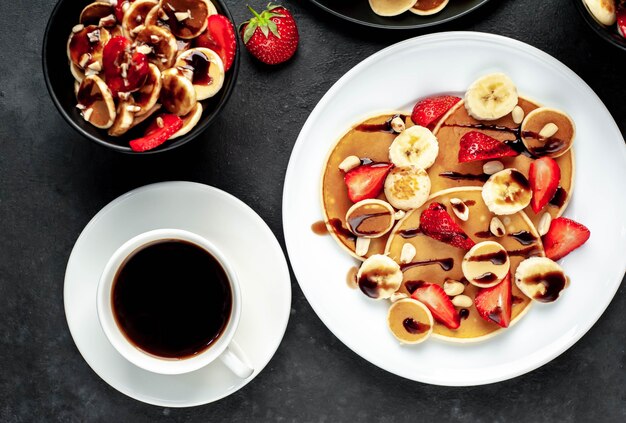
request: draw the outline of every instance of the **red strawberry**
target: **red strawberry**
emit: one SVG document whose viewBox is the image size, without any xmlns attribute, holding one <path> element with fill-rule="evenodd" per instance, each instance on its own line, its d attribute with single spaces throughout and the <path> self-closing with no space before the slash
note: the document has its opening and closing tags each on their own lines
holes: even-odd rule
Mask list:
<svg viewBox="0 0 626 423">
<path fill-rule="evenodd" d="M 583 225 L 570 219 L 563 217 L 558 217 L 552 221 L 549 230 L 543 238 L 543 243 L 546 256 L 553 260 L 558 260 L 565 256 L 585 243 L 590 238 L 590 230 Z"/>
<path fill-rule="evenodd" d="M 243 23 L 240 28 L 240 32 L 245 45 L 249 52 L 263 63 L 270 64 L 278 64 L 286 61 L 293 56 L 297 48 L 299 40 L 299 36 L 295 20 L 289 11 L 280 5 L 275 5 L 270 3 L 265 11 L 259 14 L 249 6 L 248 7 L 255 16 L 248 21 Z"/>
<path fill-rule="evenodd" d="M 411 295 L 411 297 L 421 302 L 427 306 L 436 320 L 451 329 L 457 329 L 460 325 L 460 317 L 450 299 L 441 286 L 430 283 L 422 283 Z"/>
<path fill-rule="evenodd" d="M 458 97 L 445 95 L 443 96 L 439 96 L 427 98 L 416 103 L 411 114 L 411 120 L 417 125 L 431 128 L 435 126 L 439 119 L 457 103 L 462 99 Z"/>
<path fill-rule="evenodd" d="M 161 114 L 154 120 L 146 130 L 144 137 L 130 141 L 130 146 L 133 151 L 140 152 L 148 151 L 157 147 L 166 141 L 183 126 L 183 120 L 175 114 Z"/>
<path fill-rule="evenodd" d="M 446 210 L 445 206 L 439 203 L 434 202 L 429 205 L 428 209 L 424 210 L 420 217 L 420 229 L 425 235 L 458 248 L 468 250 L 474 246 L 474 242 L 453 219 Z"/>
<path fill-rule="evenodd" d="M 469 131 L 460 140 L 460 146 L 457 160 L 461 163 L 474 161 L 517 156 L 519 153 L 504 143 L 481 132 L 475 131 Z"/>
<path fill-rule="evenodd" d="M 131 51 L 131 42 L 125 36 L 115 36 L 108 41 L 103 51 L 103 71 L 107 85 L 115 95 L 120 92 L 130 92 L 135 91 L 142 87 L 147 77 L 149 70 L 147 56 L 141 53 Z"/>
<path fill-rule="evenodd" d="M 233 64 L 237 47 L 234 28 L 232 22 L 225 16 L 217 14 L 208 17 L 208 21 L 207 30 L 195 39 L 195 46 L 208 48 L 218 53 L 223 62 L 225 71 L 229 70 Z"/>
<path fill-rule="evenodd" d="M 125 13 L 124 9 L 124 5 L 127 4 L 134 2 L 134 0 L 118 0 L 114 7 L 114 11 L 117 22 L 121 24 Z"/>
<path fill-rule="evenodd" d="M 549 157 L 543 157 L 534 161 L 530 164 L 529 175 L 529 180 L 533 194 L 531 201 L 532 210 L 537 214 L 554 196 L 558 187 L 560 179 L 560 169 L 556 161 Z"/>
<path fill-rule="evenodd" d="M 492 287 L 479 289 L 474 300 L 475 306 L 480 316 L 487 321 L 495 323 L 504 328 L 508 327 L 511 321 L 512 301 L 512 289 L 510 274 L 505 277 L 503 281 Z"/>
<path fill-rule="evenodd" d="M 626 38 L 626 2 L 623 2 L 618 6 L 617 11 L 617 26 L 619 34 L 623 37 Z"/>
<path fill-rule="evenodd" d="M 356 167 L 345 174 L 344 179 L 348 189 L 348 195 L 353 204 L 363 200 L 377 197 L 381 191 L 383 187 L 385 179 L 393 164 L 389 163 L 370 163 L 372 164 L 363 165 Z"/>
</svg>

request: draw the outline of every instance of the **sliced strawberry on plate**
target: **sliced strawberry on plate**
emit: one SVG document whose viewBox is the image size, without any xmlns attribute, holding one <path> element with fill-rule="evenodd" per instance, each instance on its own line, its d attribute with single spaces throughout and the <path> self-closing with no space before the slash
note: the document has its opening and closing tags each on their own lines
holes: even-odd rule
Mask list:
<svg viewBox="0 0 626 423">
<path fill-rule="evenodd" d="M 457 329 L 460 325 L 460 318 L 458 313 L 447 294 L 446 294 L 441 286 L 430 283 L 422 283 L 411 295 L 411 297 L 421 302 L 428 307 L 435 319 L 450 329 Z"/>
<path fill-rule="evenodd" d="M 114 94 L 121 92 L 132 92 L 141 88 L 145 82 L 148 75 L 149 69 L 147 56 L 141 53 L 131 51 L 131 44 L 130 40 L 123 36 L 116 36 L 111 38 L 104 48 L 103 53 L 103 71 L 106 82 L 109 87 Z"/>
<path fill-rule="evenodd" d="M 458 248 L 468 250 L 476 244 L 453 219 L 447 211 L 444 205 L 436 202 L 432 202 L 427 209 L 423 211 L 420 217 L 420 230 L 426 235 L 432 238 Z"/>
<path fill-rule="evenodd" d="M 206 31 L 200 35 L 195 40 L 196 47 L 203 47 L 208 48 L 218 53 L 223 62 L 225 72 L 230 69 L 234 61 L 237 46 L 236 41 L 236 37 L 234 27 L 231 21 L 225 16 L 217 14 L 208 17 L 208 23 Z"/>
<path fill-rule="evenodd" d="M 394 165 L 390 163 L 370 163 L 372 164 L 363 165 L 356 167 L 345 174 L 344 179 L 348 189 L 348 195 L 351 201 L 355 203 L 363 200 L 377 197 L 380 193 L 383 187 L 387 174 Z"/>
<path fill-rule="evenodd" d="M 461 137 L 458 156 L 458 161 L 461 163 L 482 160 L 495 159 L 505 157 L 513 157 L 520 154 L 504 143 L 481 132 L 475 131 L 470 131 Z"/>
<path fill-rule="evenodd" d="M 148 151 L 157 147 L 166 141 L 183 126 L 183 120 L 175 114 L 161 114 L 148 126 L 143 137 L 130 141 L 130 146 L 133 151 L 140 152 Z"/>
<path fill-rule="evenodd" d="M 622 2 L 618 7 L 616 12 L 617 16 L 617 26 L 619 34 L 623 37 L 626 38 L 626 3 Z"/>
<path fill-rule="evenodd" d="M 537 214 L 554 196 L 560 183 L 560 169 L 556 161 L 549 157 L 543 157 L 534 161 L 530 164 L 529 175 L 529 180 L 533 194 L 531 201 L 532 210 Z"/>
<path fill-rule="evenodd" d="M 454 96 L 443 95 L 424 99 L 416 103 L 411 114 L 411 120 L 417 125 L 431 128 L 435 126 L 438 120 L 456 104 L 462 99 Z"/>
<path fill-rule="evenodd" d="M 585 243 L 590 238 L 590 230 L 583 225 L 570 219 L 563 217 L 558 217 L 552 221 L 549 230 L 543 238 L 543 243 L 546 256 L 553 260 L 558 260 L 565 256 Z"/>
<path fill-rule="evenodd" d="M 512 303 L 512 287 L 510 273 L 500 283 L 492 287 L 479 289 L 475 297 L 474 304 L 480 316 L 485 320 L 495 323 L 504 328 L 508 327 L 511 321 Z"/>
</svg>

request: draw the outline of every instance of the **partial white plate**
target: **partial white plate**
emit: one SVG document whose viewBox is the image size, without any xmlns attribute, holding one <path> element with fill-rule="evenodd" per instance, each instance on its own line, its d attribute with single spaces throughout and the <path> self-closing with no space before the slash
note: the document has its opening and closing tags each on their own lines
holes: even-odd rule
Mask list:
<svg viewBox="0 0 626 423">
<path fill-rule="evenodd" d="M 231 195 L 210 186 L 187 182 L 164 182 L 143 187 L 122 195 L 102 209 L 87 225 L 77 240 L 68 262 L 64 290 L 65 312 L 71 334 L 81 354 L 94 371 L 105 381 L 119 391 L 140 401 L 166 407 L 187 407 L 210 403 L 236 392 L 257 376 L 273 356 L 283 337 L 289 317 L 291 302 L 291 284 L 286 260 L 278 242 L 265 222 L 248 206 Z M 182 375 L 160 375 L 140 369 L 123 358 L 108 341 L 99 324 L 96 308 L 96 288 L 103 269 L 111 254 L 127 240 L 141 233 L 158 228 L 177 228 L 197 233 L 212 241 L 232 264 L 239 276 L 243 302 L 240 323 L 234 338 L 251 362 L 255 370 L 254 374 L 246 380 L 239 379 L 218 360 L 197 371 Z"/>
<path fill-rule="evenodd" d="M 579 340 L 599 318 L 610 302 L 621 282 L 626 268 L 626 148 L 619 130 L 607 109 L 586 83 L 558 60 L 524 43 L 500 36 L 471 32 L 448 32 L 414 38 L 389 47 L 364 60 L 340 79 L 320 101 L 304 125 L 291 156 L 284 187 L 283 219 L 286 242 L 293 269 L 304 294 L 319 317 L 340 340 L 360 356 L 383 369 L 409 379 L 432 384 L 456 386 L 479 385 L 508 379 L 528 372 L 552 360 Z M 322 167 L 328 151 L 351 124 L 376 111 L 398 109 L 410 110 L 417 99 L 439 93 L 464 91 L 476 77 L 498 70 L 510 75 L 521 93 L 544 104 L 565 110 L 574 118 L 578 131 L 575 143 L 577 172 L 573 198 L 565 215 L 589 226 L 592 235 L 586 245 L 561 261 L 573 281 L 558 303 L 534 306 L 518 324 L 496 337 L 479 344 L 459 345 L 432 340 L 414 347 L 398 345 L 385 325 L 388 303 L 373 301 L 346 286 L 347 271 L 356 263 L 329 236 L 321 237 L 311 231 L 311 224 L 321 219 L 320 186 Z"/>
</svg>

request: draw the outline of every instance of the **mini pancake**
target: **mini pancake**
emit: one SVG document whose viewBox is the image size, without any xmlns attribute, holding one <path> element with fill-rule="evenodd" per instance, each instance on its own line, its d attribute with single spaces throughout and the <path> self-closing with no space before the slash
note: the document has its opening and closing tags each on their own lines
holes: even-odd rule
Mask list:
<svg viewBox="0 0 626 423">
<path fill-rule="evenodd" d="M 438 13 L 446 7 L 450 0 L 417 0 L 413 6 L 408 10 L 411 12 L 418 15 L 425 16 L 434 14 Z"/>
<path fill-rule="evenodd" d="M 415 4 L 415 0 L 369 0 L 369 4 L 372 9 L 377 15 L 384 16 L 396 16 L 401 14 L 409 10 Z"/>
<path fill-rule="evenodd" d="M 420 208 L 410 211 L 395 227 L 389 237 L 385 252 L 399 264 L 404 243 L 411 243 L 415 248 L 416 254 L 410 263 L 401 265 L 403 272 L 403 282 L 398 292 L 410 293 L 412 289 L 411 281 L 421 281 L 443 285 L 446 280 L 462 281 L 467 284 L 463 293 L 473 300 L 479 289 L 465 281 L 462 269 L 463 258 L 467 252 L 429 237 L 419 232 L 419 222 L 421 214 L 433 201 L 443 204 L 454 219 L 450 204 L 450 199 L 459 198 L 469 207 L 469 217 L 467 221 L 455 220 L 468 236 L 477 243 L 484 241 L 494 241 L 501 244 L 509 253 L 510 269 L 512 276 L 521 261 L 530 256 L 544 256 L 544 249 L 536 229 L 523 211 L 504 218 L 507 235 L 498 238 L 489 232 L 489 224 L 492 216 L 482 199 L 480 187 L 457 188 L 437 192 Z M 433 335 L 452 341 L 463 342 L 477 341 L 496 333 L 501 328 L 496 324 L 482 319 L 472 304 L 467 318 L 462 319 L 460 328 L 455 330 L 449 329 L 439 323 L 435 323 Z M 512 316 L 513 322 L 520 318 L 531 302 L 514 284 L 512 290 L 513 297 Z"/>
</svg>

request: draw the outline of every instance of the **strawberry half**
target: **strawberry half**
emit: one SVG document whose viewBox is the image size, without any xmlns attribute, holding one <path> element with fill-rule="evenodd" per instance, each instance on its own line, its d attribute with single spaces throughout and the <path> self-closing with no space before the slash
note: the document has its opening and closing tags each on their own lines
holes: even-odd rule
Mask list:
<svg viewBox="0 0 626 423">
<path fill-rule="evenodd" d="M 560 183 L 560 169 L 556 161 L 549 157 L 543 157 L 531 162 L 529 170 L 529 180 L 533 194 L 531 201 L 532 210 L 537 214 L 554 196 Z"/>
<path fill-rule="evenodd" d="M 546 256 L 553 260 L 558 260 L 564 257 L 585 243 L 590 238 L 590 230 L 583 225 L 570 219 L 563 217 L 559 217 L 552 220 L 550 227 L 546 235 L 542 238 Z"/>
<path fill-rule="evenodd" d="M 132 92 L 137 90 L 142 87 L 145 82 L 148 75 L 149 69 L 147 56 L 141 53 L 131 51 L 131 44 L 130 40 L 123 36 L 116 36 L 111 38 L 104 48 L 103 53 L 103 71 L 106 82 L 114 95 L 120 92 Z"/>
<path fill-rule="evenodd" d="M 494 159 L 504 157 L 513 157 L 520 154 L 504 143 L 481 132 L 475 131 L 471 131 L 464 134 L 460 140 L 460 144 L 458 156 L 458 161 L 461 163 L 482 160 Z"/>
<path fill-rule="evenodd" d="M 427 98 L 416 103 L 411 114 L 411 120 L 417 125 L 428 127 L 432 129 L 443 115 L 447 112 L 462 99 L 454 96 L 443 95 L 445 96 L 439 96 Z"/>
<path fill-rule="evenodd" d="M 356 167 L 345 174 L 344 179 L 348 189 L 348 195 L 353 204 L 363 200 L 377 197 L 380 193 L 383 187 L 385 179 L 393 164 L 389 163 L 370 163 L 372 164 L 363 165 Z"/>
<path fill-rule="evenodd" d="M 468 250 L 473 247 L 475 243 L 452 218 L 446 210 L 445 206 L 436 202 L 434 202 L 429 205 L 428 209 L 424 210 L 420 217 L 420 230 L 426 235 L 437 240 L 461 249 Z"/>
<path fill-rule="evenodd" d="M 240 27 L 241 36 L 248 51 L 255 57 L 262 62 L 268 64 L 277 64 L 285 62 L 295 54 L 299 41 L 299 36 L 297 27 L 294 18 L 288 10 L 279 5 L 270 4 L 260 15 L 248 5 L 249 10 L 253 13 L 254 17 L 243 23 Z"/>
<path fill-rule="evenodd" d="M 200 35 L 195 40 L 196 47 L 203 47 L 208 48 L 214 51 L 219 55 L 223 62 L 225 72 L 230 69 L 234 61 L 237 46 L 235 32 L 233 24 L 226 16 L 216 14 L 208 17 L 208 23 L 206 31 Z"/>
<path fill-rule="evenodd" d="M 512 303 L 512 287 L 510 273 L 500 283 L 492 287 L 479 289 L 475 297 L 474 302 L 476 309 L 481 317 L 485 320 L 495 323 L 504 328 L 508 327 L 511 321 Z"/>
<path fill-rule="evenodd" d="M 166 141 L 183 126 L 183 120 L 175 114 L 161 114 L 148 126 L 143 137 L 130 141 L 130 146 L 133 151 L 140 152 L 148 151 L 157 147 Z"/>
<path fill-rule="evenodd" d="M 450 299 L 441 286 L 430 283 L 422 283 L 411 295 L 411 297 L 421 302 L 428 307 L 435 319 L 450 329 L 457 329 L 460 325 L 460 317 Z"/>
</svg>

